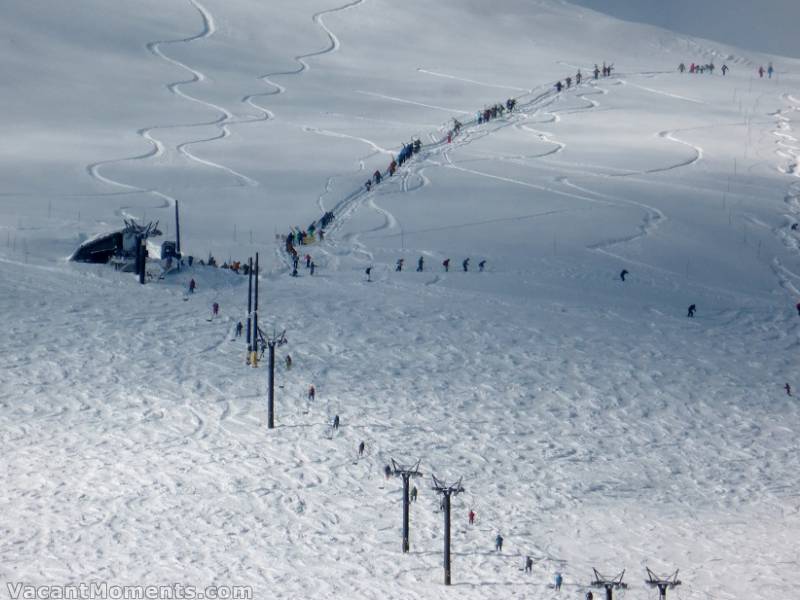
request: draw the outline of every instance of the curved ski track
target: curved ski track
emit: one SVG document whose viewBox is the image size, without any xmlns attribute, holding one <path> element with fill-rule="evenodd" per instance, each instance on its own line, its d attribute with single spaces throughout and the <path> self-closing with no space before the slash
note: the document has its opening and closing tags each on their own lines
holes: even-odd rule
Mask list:
<svg viewBox="0 0 800 600">
<path fill-rule="evenodd" d="M 224 108 L 210 102 L 194 97 L 181 90 L 181 86 L 203 81 L 207 78 L 203 73 L 165 54 L 161 49 L 161 45 L 174 44 L 184 44 L 212 36 L 217 29 L 212 14 L 196 0 L 187 0 L 200 15 L 202 20 L 202 30 L 193 36 L 171 40 L 160 40 L 147 43 L 146 48 L 153 55 L 190 73 L 192 78 L 169 83 L 166 87 L 172 94 L 222 113 L 219 118 L 207 122 L 183 124 L 153 125 L 136 131 L 152 147 L 149 151 L 139 155 L 96 162 L 88 165 L 86 169 L 90 176 L 101 182 L 125 189 L 127 194 L 140 193 L 153 195 L 164 201 L 155 208 L 165 208 L 175 203 L 175 199 L 170 195 L 152 188 L 144 188 L 116 180 L 102 175 L 101 168 L 106 165 L 130 161 L 145 160 L 163 155 L 165 150 L 164 144 L 152 135 L 153 131 L 160 129 L 190 128 L 220 125 L 220 134 L 212 137 L 186 141 L 177 146 L 176 150 L 189 159 L 202 165 L 222 170 L 237 178 L 241 185 L 256 186 L 258 182 L 226 166 L 196 156 L 187 149 L 191 145 L 224 139 L 230 135 L 228 125 L 233 123 L 233 115 Z M 125 214 L 126 207 L 120 207 L 120 213 Z"/>
<path fill-rule="evenodd" d="M 250 105 L 263 113 L 263 120 L 275 117 L 273 113 L 255 102 L 254 98 L 265 97 L 285 93 L 285 87 L 273 81 L 271 77 L 298 75 L 312 68 L 306 60 L 334 52 L 340 48 L 340 42 L 338 38 L 325 24 L 322 17 L 327 14 L 346 11 L 364 3 L 367 0 L 354 0 L 343 5 L 329 9 L 322 10 L 312 15 L 312 21 L 322 29 L 328 38 L 329 44 L 323 49 L 295 56 L 292 58 L 301 65 L 296 69 L 287 71 L 270 72 L 257 78 L 276 88 L 271 91 L 248 95 L 243 98 L 242 102 Z"/>
</svg>

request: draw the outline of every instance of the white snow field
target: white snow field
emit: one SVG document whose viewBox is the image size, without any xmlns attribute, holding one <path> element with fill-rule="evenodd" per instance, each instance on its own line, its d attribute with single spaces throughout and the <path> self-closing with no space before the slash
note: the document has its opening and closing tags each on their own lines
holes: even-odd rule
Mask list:
<svg viewBox="0 0 800 600">
<path fill-rule="evenodd" d="M 557 1 L 387 0 L 180 0 L 135 2 L 26 0 L 5 5 L 0 23 L 0 71 L 4 80 L 0 174 L 0 309 L 5 325 L 0 341 L 0 580 L 42 586 L 104 581 L 114 585 L 248 585 L 256 598 L 583 598 L 593 571 L 626 573 L 629 600 L 656 597 L 644 584 L 645 566 L 663 574 L 679 568 L 682 585 L 667 596 L 688 599 L 788 598 L 794 592 L 800 530 L 800 408 L 783 384 L 800 389 L 800 233 L 790 228 L 800 217 L 800 61 L 759 55 L 607 17 Z M 196 267 L 144 286 L 108 267 L 67 262 L 80 239 L 118 227 L 124 216 L 161 220 L 167 240 L 174 236 L 173 200 L 181 201 L 183 250 L 194 257 L 243 260 L 259 251 L 262 263 L 260 322 L 266 331 L 286 329 L 289 344 L 278 350 L 277 429 L 266 429 L 266 369 L 245 367 L 245 341 L 233 339 L 235 323 L 245 319 L 247 279 L 230 271 Z M 278 235 L 310 223 L 328 209 L 337 214 L 324 242 L 307 247 L 319 270 L 292 278 Z M 391 458 L 420 463 L 425 475 L 411 513 L 411 553 L 401 553 L 401 483 L 381 473 Z M 463 482 L 465 493 L 453 499 L 453 587 L 442 585 L 442 520 L 429 475 Z M 415 135 L 423 150 L 368 194 L 362 184 Z M 475 111 L 514 96 L 515 112 L 478 125 Z M 679 74 L 676 65 L 714 61 L 714 75 Z M 557 94 L 552 85 L 581 68 L 585 81 Z M 605 60 L 615 65 L 613 76 L 592 80 L 592 66 Z M 455 116 L 465 127 L 448 145 L 445 138 Z M 776 75 L 759 79 L 755 69 L 771 61 Z M 557 570 L 566 580 L 560 593 L 549 587 Z M 521 570 L 526 554 L 536 562 L 531 576 Z M 221 303 L 221 317 L 207 322 L 214 301 Z M 198 293 L 181 301 L 192 276 Z M 502 552 L 493 551 L 497 532 L 506 538 Z M 336 413 L 342 420 L 337 434 L 328 425 Z"/>
</svg>

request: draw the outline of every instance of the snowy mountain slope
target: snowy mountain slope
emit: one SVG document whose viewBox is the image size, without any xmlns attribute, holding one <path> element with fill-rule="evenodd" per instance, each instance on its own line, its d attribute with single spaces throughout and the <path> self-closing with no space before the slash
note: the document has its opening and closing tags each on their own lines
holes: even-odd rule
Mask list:
<svg viewBox="0 0 800 600">
<path fill-rule="evenodd" d="M 400 555 L 400 483 L 383 481 L 382 468 L 390 458 L 421 459 L 424 473 L 463 479 L 466 493 L 454 500 L 454 591 L 460 597 L 555 597 L 547 585 L 557 569 L 566 575 L 565 595 L 581 596 L 592 569 L 628 569 L 631 598 L 647 597 L 642 568 L 681 568 L 680 598 L 783 597 L 791 590 L 790 565 L 797 563 L 797 406 L 781 387 L 797 380 L 800 255 L 792 223 L 798 220 L 798 62 L 776 58 L 777 78 L 753 81 L 754 67 L 771 59 L 654 29 L 594 16 L 563 3 L 504 2 L 488 13 L 483 2 L 282 3 L 266 11 L 260 2 L 191 2 L 66 7 L 46 2 L 15 6 L 4 26 L 2 68 L 16 86 L 9 96 L 0 206 L 0 304 L 9 332 L 0 339 L 0 391 L 4 477 L 0 576 L 5 580 L 52 584 L 104 579 L 117 583 L 251 584 L 257 597 L 441 597 L 441 517 L 427 479 L 412 510 L 412 553 Z M 109 269 L 64 263 L 79 236 L 115 227 L 123 214 L 171 221 L 171 199 L 182 201 L 184 247 L 196 256 L 241 259 L 258 250 L 269 271 L 262 279 L 262 324 L 287 330 L 294 369 L 279 369 L 278 430 L 265 430 L 265 370 L 245 368 L 243 342 L 231 340 L 246 307 L 244 277 L 200 268 L 145 287 Z M 308 248 L 320 271 L 292 279 L 274 235 L 335 208 L 338 216 L 324 244 Z M 370 194 L 354 192 L 414 134 L 427 144 L 418 156 Z M 616 75 L 556 94 L 552 82 L 603 60 L 616 63 Z M 481 125 L 471 122 L 477 109 L 511 96 L 520 98 L 516 114 Z M 678 75 L 677 63 L 716 60 L 729 55 L 730 75 Z M 454 116 L 466 124 L 451 144 L 441 143 Z M 532 577 L 518 571 L 527 553 L 537 561 Z M 198 280 L 198 294 L 181 302 L 189 276 Z M 498 531 L 507 538 L 503 554 L 490 551 Z M 205 322 L 214 301 L 223 306 L 220 320 Z M 343 420 L 337 435 L 327 425 L 335 413 Z M 311 383 L 319 390 L 315 404 L 304 399 Z M 465 525 L 470 507 L 479 514 L 476 527 Z M 471 273 L 458 272 L 465 256 L 472 257 Z M 695 320 L 684 318 L 689 303 L 699 306 Z M 392 271 L 399 257 L 406 258 L 407 272 Z M 427 269 L 412 272 L 421 254 Z"/>
</svg>

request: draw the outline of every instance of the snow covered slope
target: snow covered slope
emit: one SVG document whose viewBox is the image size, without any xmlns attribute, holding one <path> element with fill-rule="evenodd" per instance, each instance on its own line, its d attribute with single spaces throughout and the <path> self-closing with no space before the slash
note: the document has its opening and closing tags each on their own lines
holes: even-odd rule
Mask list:
<svg viewBox="0 0 800 600">
<path fill-rule="evenodd" d="M 566 576 L 561 596 L 581 597 L 592 572 L 628 569 L 629 598 L 652 597 L 641 582 L 645 565 L 659 572 L 681 568 L 680 598 L 787 597 L 798 558 L 798 406 L 782 385 L 799 386 L 800 233 L 790 227 L 800 219 L 800 61 L 750 54 L 648 27 L 615 21 L 557 1 L 435 2 L 194 0 L 124 4 L 86 0 L 78 5 L 35 0 L 11 6 L 0 25 L 0 70 L 7 84 L 0 178 L 0 305 L 8 333 L 0 338 L 0 434 L 4 491 L 0 507 L 0 579 L 49 585 L 102 579 L 117 584 L 251 585 L 257 598 L 556 597 L 548 585 L 557 570 Z M 233 334 L 246 309 L 246 278 L 201 266 L 142 288 L 131 276 L 63 260 L 83 237 L 118 227 L 123 216 L 161 220 L 170 237 L 173 200 L 181 201 L 183 249 L 197 257 L 244 259 L 258 250 L 267 268 L 262 280 L 261 325 L 286 331 L 290 344 L 279 351 L 277 430 L 265 429 L 266 371 L 244 367 L 244 343 Z M 411 554 L 400 554 L 400 484 L 381 475 L 389 459 L 421 460 L 424 473 L 463 481 L 467 493 L 454 499 L 453 591 L 441 586 L 442 517 L 426 477 L 412 511 Z M 276 236 L 327 211 L 338 215 L 324 242 L 308 248 L 319 270 L 293 279 Z M 422 152 L 369 194 L 361 186 L 415 135 L 424 141 Z M 519 110 L 481 125 L 474 121 L 477 109 L 516 96 Z M 677 64 L 712 62 L 732 68 L 728 76 L 679 74 Z M 584 82 L 557 94 L 552 85 L 581 68 Z M 592 80 L 591 68 L 604 61 L 615 64 L 614 76 Z M 759 80 L 755 69 L 771 60 L 777 75 Z M 466 125 L 450 144 L 445 141 L 455 116 Z M 198 280 L 198 294 L 182 302 L 189 277 Z M 519 570 L 527 554 L 536 560 L 532 577 Z M 222 317 L 207 323 L 213 301 L 221 304 Z M 507 540 L 502 553 L 492 552 L 497 532 Z M 335 413 L 342 418 L 338 434 L 328 426 Z M 318 388 L 315 402 L 305 400 L 310 383 Z"/>
</svg>

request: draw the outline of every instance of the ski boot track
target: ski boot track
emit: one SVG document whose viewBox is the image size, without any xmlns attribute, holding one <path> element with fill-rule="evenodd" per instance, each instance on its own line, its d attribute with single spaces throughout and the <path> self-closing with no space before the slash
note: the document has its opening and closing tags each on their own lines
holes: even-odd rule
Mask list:
<svg viewBox="0 0 800 600">
<path fill-rule="evenodd" d="M 775 127 L 772 131 L 776 144 L 775 154 L 782 162 L 775 168 L 781 173 L 796 179 L 788 185 L 784 199 L 788 212 L 784 215 L 785 221 L 783 225 L 772 229 L 773 234 L 777 236 L 784 246 L 796 252 L 800 250 L 800 231 L 790 229 L 800 221 L 800 139 L 795 135 L 791 124 L 793 120 L 786 115 L 792 113 L 800 113 L 800 101 L 785 92 L 780 98 L 788 105 L 774 113 Z M 800 276 L 784 265 L 776 256 L 772 262 L 771 267 L 781 286 L 795 298 L 800 297 Z"/>
</svg>

